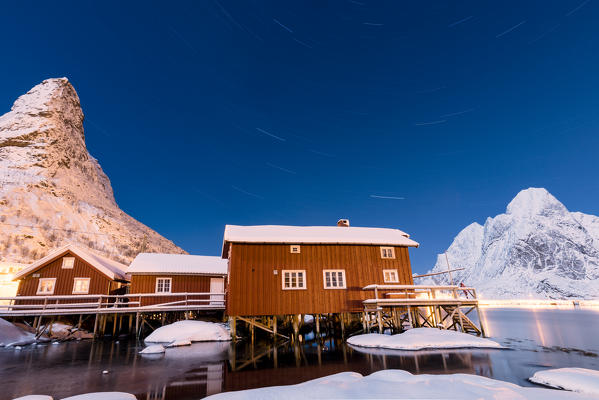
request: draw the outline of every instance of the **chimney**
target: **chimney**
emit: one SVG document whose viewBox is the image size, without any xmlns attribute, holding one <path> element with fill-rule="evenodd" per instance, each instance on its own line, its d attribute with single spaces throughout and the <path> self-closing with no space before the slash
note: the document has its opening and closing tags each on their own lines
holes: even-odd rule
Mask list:
<svg viewBox="0 0 599 400">
<path fill-rule="evenodd" d="M 337 223 L 337 226 L 342 227 L 349 227 L 350 225 L 350 223 L 348 219 L 339 219 Z"/>
</svg>

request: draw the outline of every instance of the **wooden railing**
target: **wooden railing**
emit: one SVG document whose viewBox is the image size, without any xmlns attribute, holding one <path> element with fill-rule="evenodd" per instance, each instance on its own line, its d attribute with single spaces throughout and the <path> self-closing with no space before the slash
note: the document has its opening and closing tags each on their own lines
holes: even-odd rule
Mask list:
<svg viewBox="0 0 599 400">
<path fill-rule="evenodd" d="M 0 297 L 0 302 L 5 303 L 0 305 L 0 316 L 21 315 L 70 314 L 119 313 L 157 311 L 165 311 L 209 309 L 217 310 L 225 308 L 226 292 L 203 292 L 201 293 L 153 293 L 117 295 L 68 295 Z M 164 298 L 170 298 L 174 300 L 155 304 L 144 305 L 144 300 L 158 299 L 163 302 Z"/>
<path fill-rule="evenodd" d="M 380 304 L 397 302 L 414 303 L 419 303 L 438 302 L 446 300 L 469 301 L 477 301 L 476 289 L 472 287 L 465 287 L 452 285 L 442 286 L 412 285 L 407 285 L 374 284 L 363 287 L 364 291 L 374 291 L 374 299 L 365 300 L 363 304 Z"/>
</svg>

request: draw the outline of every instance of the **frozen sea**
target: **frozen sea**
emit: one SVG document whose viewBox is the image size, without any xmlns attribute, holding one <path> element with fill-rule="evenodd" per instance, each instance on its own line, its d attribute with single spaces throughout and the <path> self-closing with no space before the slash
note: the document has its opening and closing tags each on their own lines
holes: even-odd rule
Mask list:
<svg viewBox="0 0 599 400">
<path fill-rule="evenodd" d="M 199 399 L 207 395 L 225 391 L 297 383 L 343 371 L 355 371 L 365 375 L 383 369 L 402 369 L 415 373 L 445 374 L 450 373 L 469 373 L 511 382 L 524 386 L 533 386 L 527 380 L 534 372 L 542 369 L 563 367 L 580 367 L 599 370 L 599 309 L 522 309 L 488 308 L 481 310 L 488 336 L 506 346 L 509 350 L 453 350 L 425 351 L 355 350 L 338 339 L 330 339 L 320 343 L 307 341 L 301 345 L 280 344 L 276 347 L 270 342 L 259 342 L 253 348 L 245 342 L 196 343 L 189 347 L 167 349 L 166 354 L 147 356 L 138 354 L 143 345 L 131 340 L 118 341 L 74 342 L 23 347 L 22 349 L 0 348 L 0 399 L 8 399 L 29 394 L 48 394 L 57 399 L 76 394 L 97 391 L 121 391 L 135 394 L 140 399 Z"/>
</svg>

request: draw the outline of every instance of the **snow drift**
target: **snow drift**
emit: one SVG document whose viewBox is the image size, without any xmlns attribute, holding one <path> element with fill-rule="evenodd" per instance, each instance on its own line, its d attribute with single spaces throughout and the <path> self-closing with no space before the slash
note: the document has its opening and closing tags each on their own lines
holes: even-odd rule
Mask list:
<svg viewBox="0 0 599 400">
<path fill-rule="evenodd" d="M 35 335 L 29 332 L 23 330 L 9 322 L 1 318 L 0 319 L 0 346 L 21 346 L 30 344 L 35 343 Z"/>
<path fill-rule="evenodd" d="M 176 322 L 172 324 L 166 325 L 157 329 L 144 339 L 145 342 L 152 343 L 167 343 L 186 342 L 221 341 L 227 341 L 231 340 L 229 331 L 219 324 L 205 321 L 184 320 Z"/>
<path fill-rule="evenodd" d="M 580 368 L 559 368 L 540 371 L 536 372 L 529 380 L 535 383 L 555 388 L 587 394 L 593 395 L 599 398 L 599 371 Z"/>
<path fill-rule="evenodd" d="M 207 397 L 209 399 L 233 399 L 237 400 L 250 399 L 284 399 L 288 400 L 299 399 L 417 399 L 458 399 L 462 400 L 497 399 L 527 399 L 534 400 L 591 399 L 596 397 L 576 393 L 539 388 L 529 388 L 480 376 L 464 374 L 438 375 L 414 375 L 404 370 L 381 370 L 365 377 L 356 372 L 344 372 L 294 385 L 269 387 L 233 392 L 226 392 Z"/>
<path fill-rule="evenodd" d="M 388 335 L 373 333 L 354 336 L 348 339 L 347 343 L 354 346 L 373 348 L 380 348 L 402 350 L 439 349 L 458 348 L 503 348 L 500 344 L 491 340 L 470 335 L 465 333 L 448 330 L 442 330 L 431 328 L 415 328 L 400 334 Z"/>
</svg>

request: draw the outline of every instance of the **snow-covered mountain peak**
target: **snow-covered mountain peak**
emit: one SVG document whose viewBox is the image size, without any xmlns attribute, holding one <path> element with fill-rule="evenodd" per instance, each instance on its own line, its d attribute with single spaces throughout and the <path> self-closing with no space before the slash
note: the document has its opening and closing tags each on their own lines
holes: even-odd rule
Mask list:
<svg viewBox="0 0 599 400">
<path fill-rule="evenodd" d="M 45 80 L 41 83 L 35 86 L 25 94 L 18 98 L 11 109 L 11 111 L 31 115 L 35 115 L 40 112 L 49 111 L 52 107 L 52 100 L 70 97 L 76 97 L 78 103 L 78 98 L 74 89 L 67 78 L 53 78 Z M 62 94 L 65 91 L 69 93 L 66 95 Z"/>
<path fill-rule="evenodd" d="M 48 252 L 52 248 L 71 242 L 93 248 L 110 257 L 123 261 L 131 260 L 139 251 L 180 253 L 184 251 L 165 238 L 121 211 L 116 203 L 110 181 L 95 158 L 90 155 L 86 147 L 83 123 L 84 117 L 78 94 L 66 77 L 45 80 L 17 99 L 10 111 L 0 117 L 0 234 L 5 239 L 0 245 L 0 260 L 19 262 L 29 262 Z"/>
<path fill-rule="evenodd" d="M 508 205 L 507 213 L 487 218 L 483 227 L 476 223 L 470 224 L 457 235 L 446 252 L 447 258 L 443 254 L 438 256 L 433 272 L 447 271 L 447 260 L 453 268 L 465 268 L 453 275 L 454 283 L 463 282 L 467 285 L 476 287 L 486 298 L 540 297 L 551 298 L 599 298 L 599 218 L 578 212 L 568 212 L 565 206 L 543 188 L 530 188 L 520 192 Z M 448 283 L 448 276 L 440 275 L 430 279 L 428 283 Z"/>
<path fill-rule="evenodd" d="M 560 202 L 544 188 L 529 188 L 519 192 L 507 206 L 506 213 L 516 216 L 523 217 L 531 217 L 535 215 L 550 216 L 556 214 L 562 215 L 568 212 L 565 206 Z"/>
</svg>

